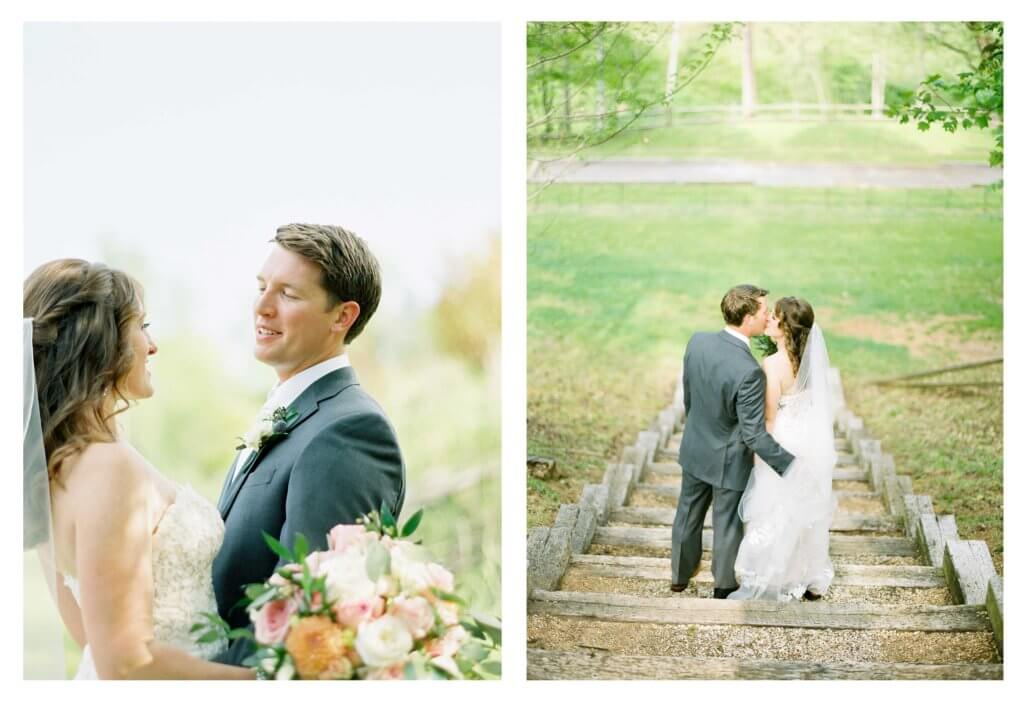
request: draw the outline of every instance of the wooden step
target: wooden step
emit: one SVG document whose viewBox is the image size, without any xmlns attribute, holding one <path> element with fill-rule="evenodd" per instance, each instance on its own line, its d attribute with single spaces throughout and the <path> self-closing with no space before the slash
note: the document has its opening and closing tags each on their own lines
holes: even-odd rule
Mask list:
<svg viewBox="0 0 1024 701">
<path fill-rule="evenodd" d="M 641 482 L 633 486 L 633 490 L 673 499 L 678 499 L 680 488 L 679 486 L 670 484 L 650 484 Z M 855 498 L 861 499 L 876 498 L 881 498 L 880 492 L 870 491 L 838 490 L 833 488 L 833 493 L 838 499 Z"/>
<path fill-rule="evenodd" d="M 675 508 L 653 507 L 621 507 L 610 511 L 609 521 L 649 526 L 673 525 L 676 512 Z M 843 513 L 836 513 L 829 530 L 833 532 L 856 532 L 860 531 L 889 532 L 898 531 L 899 527 L 891 517 Z M 712 514 L 710 510 L 706 515 L 704 523 L 705 528 L 710 528 L 712 524 Z"/>
<path fill-rule="evenodd" d="M 860 586 L 926 588 L 946 587 L 946 582 L 942 569 L 938 567 L 922 566 L 868 565 L 852 565 L 836 564 L 833 586 Z M 667 558 L 613 556 L 584 554 L 571 556 L 571 567 L 591 576 L 633 578 L 670 581 L 671 573 L 671 561 Z M 703 567 L 696 578 L 696 582 L 707 583 L 714 581 L 708 567 Z"/>
<path fill-rule="evenodd" d="M 855 554 L 888 555 L 910 557 L 919 555 L 914 543 L 903 537 L 851 535 L 832 534 L 830 538 L 830 553 L 834 555 L 841 554 Z M 604 526 L 596 528 L 592 542 L 596 544 L 611 545 L 629 545 L 662 548 L 671 548 L 671 528 L 661 527 L 621 527 Z M 703 535 L 703 549 L 710 550 L 712 543 L 712 533 L 710 529 L 705 529 Z"/>
<path fill-rule="evenodd" d="M 596 651 L 592 652 L 528 649 L 527 678 L 536 680 L 557 679 L 650 679 L 673 680 L 725 679 L 830 679 L 834 680 L 889 679 L 1003 679 L 1002 664 L 974 664 L 848 663 L 822 663 L 765 659 L 696 657 L 665 657 L 630 655 L 618 655 Z"/>
<path fill-rule="evenodd" d="M 669 440 L 665 448 L 659 449 L 659 452 L 666 453 L 673 453 L 678 454 L 682 437 L 681 432 L 672 436 Z M 843 455 L 852 456 L 851 449 L 851 445 L 847 439 L 843 438 L 836 438 L 834 445 L 835 449 L 838 454 Z"/>
<path fill-rule="evenodd" d="M 833 472 L 833 482 L 838 481 L 867 481 L 868 477 L 866 471 L 858 468 L 836 468 Z M 653 462 L 646 467 L 644 471 L 657 475 L 681 476 L 681 469 L 679 464 L 674 462 Z"/>
<path fill-rule="evenodd" d="M 991 631 L 991 626 L 983 605 L 937 606 L 892 606 L 857 604 L 717 600 L 701 598 L 658 598 L 591 592 L 535 590 L 528 604 L 528 613 L 589 618 L 610 621 L 642 623 L 728 625 L 871 630 L 965 631 Z"/>
</svg>

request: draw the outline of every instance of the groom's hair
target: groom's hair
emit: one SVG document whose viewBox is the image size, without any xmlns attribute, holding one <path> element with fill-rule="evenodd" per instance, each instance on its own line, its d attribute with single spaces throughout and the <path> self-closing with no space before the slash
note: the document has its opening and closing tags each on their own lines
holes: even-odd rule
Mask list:
<svg viewBox="0 0 1024 701">
<path fill-rule="evenodd" d="M 721 300 L 721 309 L 725 322 L 731 326 L 740 326 L 746 316 L 756 314 L 759 308 L 759 298 L 767 296 L 769 291 L 753 285 L 743 284 L 731 288 Z"/>
<path fill-rule="evenodd" d="M 350 342 L 358 336 L 378 307 L 381 295 L 381 276 L 379 264 L 364 240 L 353 233 L 338 226 L 293 223 L 279 227 L 272 241 L 316 264 L 321 270 L 321 284 L 328 296 L 328 310 L 345 301 L 356 301 L 361 311 L 356 320 L 349 329 L 345 341 Z"/>
</svg>

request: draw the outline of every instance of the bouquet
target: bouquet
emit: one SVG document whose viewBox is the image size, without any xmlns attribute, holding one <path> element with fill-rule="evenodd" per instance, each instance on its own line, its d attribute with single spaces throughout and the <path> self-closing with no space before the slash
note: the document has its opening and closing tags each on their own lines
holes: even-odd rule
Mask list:
<svg viewBox="0 0 1024 701">
<path fill-rule="evenodd" d="M 242 662 L 263 679 L 496 679 L 500 677 L 501 623 L 480 614 L 467 615 L 464 602 L 454 595 L 454 575 L 432 559 L 422 544 L 410 540 L 424 513 L 418 510 L 401 528 L 386 506 L 351 525 L 336 525 L 327 536 L 328 550 L 308 552 L 308 542 L 301 534 L 296 537 L 293 552 L 265 532 L 263 538 L 284 563 L 266 582 L 246 586 L 245 599 L 254 630 L 232 630 L 214 613 L 192 628 L 202 642 L 222 637 L 252 637 L 257 651 Z"/>
</svg>

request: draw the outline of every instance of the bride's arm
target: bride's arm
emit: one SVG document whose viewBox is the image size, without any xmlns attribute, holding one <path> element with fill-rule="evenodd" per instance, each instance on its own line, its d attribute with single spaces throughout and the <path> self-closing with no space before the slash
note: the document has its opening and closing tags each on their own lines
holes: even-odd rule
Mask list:
<svg viewBox="0 0 1024 701">
<path fill-rule="evenodd" d="M 68 632 L 80 648 L 84 648 L 86 640 L 79 608 L 73 596 L 64 583 L 61 577 L 57 577 L 55 584 L 59 614 Z"/>
<path fill-rule="evenodd" d="M 90 490 L 87 498 L 77 500 L 75 509 L 77 573 L 81 591 L 81 617 L 86 639 L 90 644 L 98 675 L 102 678 L 127 679 L 254 679 L 253 670 L 214 663 L 192 656 L 180 649 L 154 641 L 152 611 L 151 533 L 148 513 L 148 479 L 131 454 L 122 445 L 105 444 L 90 446 L 75 467 L 85 479 L 77 487 Z"/>
<path fill-rule="evenodd" d="M 773 430 L 775 418 L 777 413 L 779 400 L 781 395 L 781 379 L 777 365 L 769 359 L 766 358 L 763 366 L 766 376 L 765 405 L 765 413 L 766 429 L 770 434 Z"/>
</svg>

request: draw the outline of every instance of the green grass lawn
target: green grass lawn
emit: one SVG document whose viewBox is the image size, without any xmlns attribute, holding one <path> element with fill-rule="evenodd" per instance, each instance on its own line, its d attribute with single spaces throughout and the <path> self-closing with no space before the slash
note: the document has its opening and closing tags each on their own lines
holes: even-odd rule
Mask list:
<svg viewBox="0 0 1024 701">
<path fill-rule="evenodd" d="M 970 130 L 949 134 L 936 127 L 922 134 L 912 124 L 901 125 L 894 119 L 875 121 L 792 122 L 759 120 L 712 124 L 693 124 L 670 127 L 631 129 L 606 143 L 579 153 L 584 158 L 625 157 L 665 157 L 685 159 L 739 159 L 755 161 L 874 163 L 880 164 L 929 165 L 957 161 L 987 164 L 994 137 L 989 132 Z M 531 143 L 531 155 L 545 157 L 568 151 L 567 147 Z"/>
<path fill-rule="evenodd" d="M 850 405 L 897 459 L 897 471 L 913 475 L 916 492 L 933 495 L 940 512 L 956 512 L 963 537 L 986 537 L 1001 568 L 1002 534 L 1002 389 L 965 393 L 881 389 L 865 385 L 868 379 L 1002 354 L 1002 240 L 1001 193 L 987 190 L 919 191 L 777 189 L 736 186 L 554 185 L 531 204 L 528 239 L 528 452 L 557 459 L 564 476 L 553 481 L 528 481 L 528 525 L 551 523 L 559 503 L 577 502 L 582 484 L 600 481 L 604 469 L 671 398 L 686 341 L 692 332 L 722 327 L 718 304 L 729 286 L 747 281 L 771 289 L 770 299 L 793 294 L 810 300 L 826 335 L 832 363 L 842 369 Z"/>
</svg>

